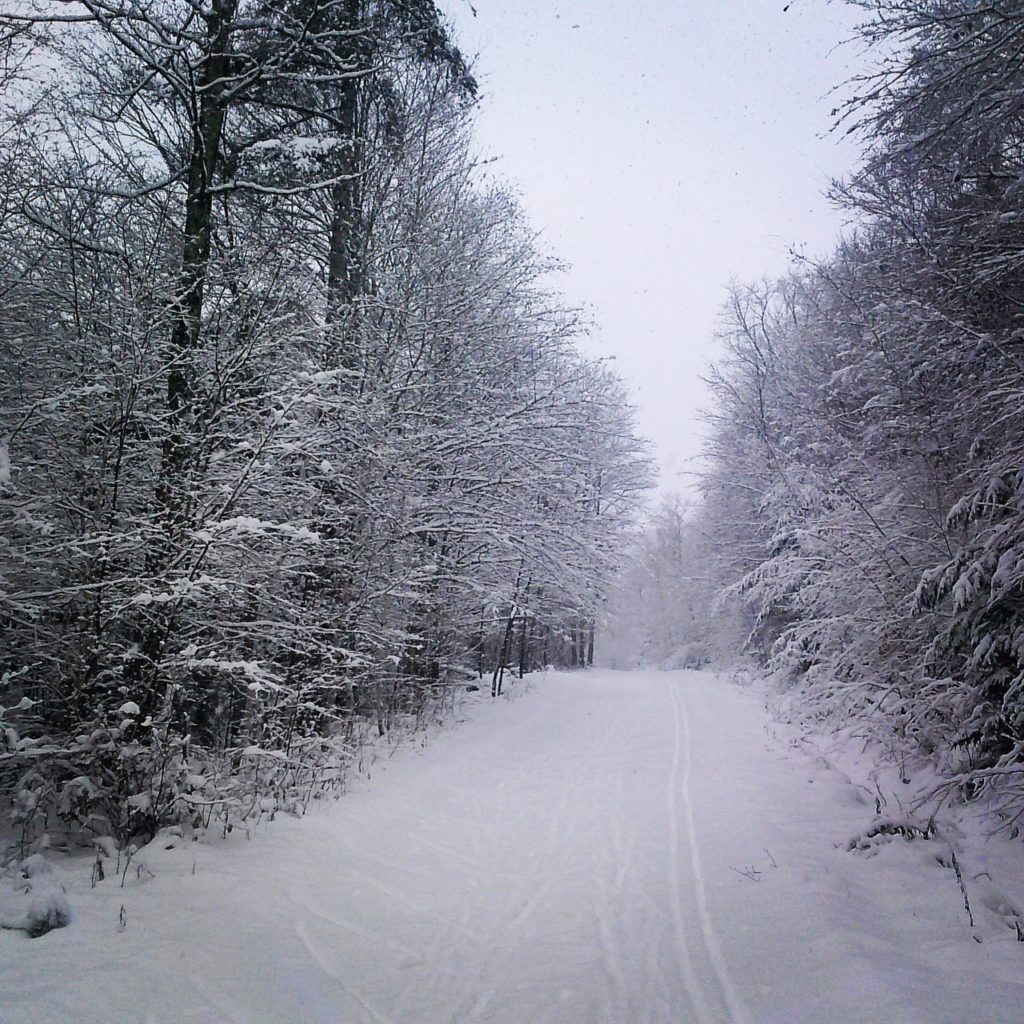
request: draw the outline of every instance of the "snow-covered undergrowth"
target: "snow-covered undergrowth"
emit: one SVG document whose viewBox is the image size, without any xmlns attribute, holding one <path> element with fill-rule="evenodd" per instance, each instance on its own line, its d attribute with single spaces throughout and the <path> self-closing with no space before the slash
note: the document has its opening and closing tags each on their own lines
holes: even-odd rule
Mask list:
<svg viewBox="0 0 1024 1024">
<path fill-rule="evenodd" d="M 540 675 L 510 703 L 481 699 L 467 703 L 456 728 L 426 735 L 392 753 L 383 747 L 345 797 L 294 819 L 281 815 L 248 834 L 189 836 L 166 833 L 94 885 L 91 858 L 50 851 L 45 857 L 73 908 L 72 924 L 31 941 L 16 932 L 0 932 L 0 1020 L 12 1024 L 43 1021 L 268 1024 L 285 1021 L 408 1024 L 475 1022 L 498 1024 L 870 1024 L 1020 1024 L 1024 952 L 1013 925 L 1024 899 L 1022 845 L 1001 834 L 990 839 L 972 807 L 945 808 L 930 824 L 911 803 L 914 784 L 875 770 L 870 757 L 854 744 L 820 740 L 771 719 L 760 683 L 740 689 L 712 672 L 598 672 Z"/>
<path fill-rule="evenodd" d="M 846 798 L 865 806 L 864 822 L 847 837 L 846 850 L 861 858 L 879 858 L 879 872 L 885 874 L 885 866 L 913 865 L 933 879 L 937 890 L 959 905 L 971 939 L 978 943 L 991 939 L 1024 941 L 1024 846 L 1013 823 L 1002 813 L 999 799 L 965 799 L 969 795 L 958 788 L 947 763 L 939 763 L 917 744 L 897 735 L 886 722 L 871 723 L 860 720 L 813 719 L 800 715 L 799 695 L 779 695 L 762 681 L 752 687 L 763 695 L 773 720 L 767 728 L 775 745 L 801 752 L 818 767 L 820 778 L 847 790 Z M 738 677 L 750 684 L 751 676 L 741 672 Z M 998 879 L 1005 879 L 1009 890 L 1000 889 Z"/>
<path fill-rule="evenodd" d="M 368 776 L 374 763 L 410 743 L 425 742 L 427 732 L 450 721 L 458 706 L 453 697 L 414 716 L 392 716 L 390 731 L 381 736 L 372 721 L 352 718 L 343 734 L 294 740 L 288 751 L 251 746 L 217 755 L 186 743 L 133 743 L 125 723 L 80 735 L 75 749 L 61 748 L 45 740 L 20 749 L 21 784 L 13 791 L 8 819 L 0 824 L 0 928 L 21 931 L 34 939 L 71 923 L 74 915 L 65 882 L 69 874 L 73 890 L 86 876 L 93 891 L 101 883 L 120 888 L 157 877 L 153 866 L 181 863 L 186 851 L 218 845 L 237 835 L 251 840 L 260 826 L 279 817 L 301 818 L 314 806 L 332 802 L 344 794 L 353 779 Z M 98 779 L 84 773 L 106 751 L 109 770 Z M 21 762 L 28 753 L 36 762 L 27 771 Z M 76 757 L 83 760 L 83 772 L 75 774 Z M 54 872 L 53 864 L 64 864 L 64 872 Z M 124 799 L 125 790 L 138 794 Z"/>
<path fill-rule="evenodd" d="M 15 871 L 8 871 L 9 885 L 0 888 L 0 928 L 24 931 L 30 937 L 39 937 L 56 928 L 63 927 L 70 923 L 71 911 L 64 887 L 58 880 L 50 864 L 42 855 L 37 853 L 20 861 Z"/>
<path fill-rule="evenodd" d="M 142 845 L 166 828 L 195 832 L 243 830 L 276 813 L 302 815 L 312 803 L 343 791 L 349 774 L 359 770 L 366 745 L 400 743 L 407 736 L 449 719 L 468 683 L 464 680 L 438 688 L 434 695 L 420 694 L 413 710 L 390 709 L 384 721 L 371 713 L 348 713 L 320 732 L 269 731 L 261 743 L 212 746 L 143 718 L 135 702 L 123 703 L 112 716 L 100 716 L 72 736 L 46 732 L 24 735 L 0 713 L 0 792 L 9 798 L 9 811 L 0 822 L 0 870 L 49 847 L 71 848 L 91 845 L 95 839 L 127 852 Z"/>
</svg>

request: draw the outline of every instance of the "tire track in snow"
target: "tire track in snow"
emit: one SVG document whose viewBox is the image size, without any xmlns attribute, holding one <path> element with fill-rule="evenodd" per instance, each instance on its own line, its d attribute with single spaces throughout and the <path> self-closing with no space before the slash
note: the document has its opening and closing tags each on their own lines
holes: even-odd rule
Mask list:
<svg viewBox="0 0 1024 1024">
<path fill-rule="evenodd" d="M 690 783 L 692 766 L 692 738 L 688 714 L 677 683 L 670 679 L 668 683 L 672 697 L 676 730 L 672 777 L 674 782 L 678 777 L 678 788 L 681 793 L 687 843 L 691 867 L 691 878 L 704 947 L 710 962 L 732 1024 L 751 1024 L 752 1018 L 737 991 L 722 952 L 708 908 L 707 891 L 704 879 L 693 811 Z M 678 845 L 678 827 L 673 817 L 673 847 Z M 674 855 L 673 863 L 678 876 L 678 862 Z M 678 901 L 673 903 L 681 917 Z"/>
</svg>

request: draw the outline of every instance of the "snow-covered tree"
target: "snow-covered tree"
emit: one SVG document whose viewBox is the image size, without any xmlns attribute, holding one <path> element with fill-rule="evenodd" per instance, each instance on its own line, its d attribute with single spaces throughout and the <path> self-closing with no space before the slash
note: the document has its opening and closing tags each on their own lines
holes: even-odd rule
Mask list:
<svg viewBox="0 0 1024 1024">
<path fill-rule="evenodd" d="M 886 723 L 894 735 L 1006 795 L 1011 808 L 1020 809 L 1024 670 L 1019 450 L 1024 446 L 1019 348 L 1022 309 L 1021 210 L 1024 8 L 1016 2 L 979 5 L 965 0 L 908 3 L 871 0 L 861 35 L 880 52 L 877 69 L 858 80 L 842 115 L 865 140 L 862 169 L 833 191 L 855 222 L 850 235 L 827 261 L 799 266 L 790 280 L 743 291 L 726 312 L 725 355 L 711 379 L 715 399 L 705 492 L 714 501 L 727 590 L 755 616 L 749 647 L 800 690 L 812 711 L 854 713 L 867 723 Z"/>
<path fill-rule="evenodd" d="M 435 709 L 468 674 L 579 655 L 650 467 L 617 379 L 575 349 L 580 318 L 549 290 L 550 271 L 508 192 L 482 175 L 470 154 L 472 81 L 432 2 L 218 0 L 212 5 L 92 1 L 9 16 L 13 29 L 46 46 L 41 72 L 5 110 L 0 136 L 0 273 L 6 300 L 0 313 L 0 511 L 2 787 L 17 793 L 17 813 L 28 835 L 50 814 L 125 838 L 179 818 L 258 807 L 261 793 L 282 803 L 328 774 L 332 743 L 367 718 L 385 732 L 398 716 Z"/>
</svg>

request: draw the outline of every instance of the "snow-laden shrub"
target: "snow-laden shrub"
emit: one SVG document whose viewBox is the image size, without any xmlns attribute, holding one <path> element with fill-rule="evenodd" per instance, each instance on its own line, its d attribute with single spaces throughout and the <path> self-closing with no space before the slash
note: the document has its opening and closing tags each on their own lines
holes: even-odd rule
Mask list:
<svg viewBox="0 0 1024 1024">
<path fill-rule="evenodd" d="M 1024 755 L 1024 470 L 1007 468 L 1005 472 L 986 473 L 972 491 L 955 504 L 948 517 L 949 529 L 963 538 L 951 557 L 924 574 L 915 597 L 920 608 L 944 610 L 944 623 L 927 654 L 938 671 L 945 670 L 959 679 L 960 731 L 954 745 L 973 751 L 978 767 L 1018 763 Z"/>
<path fill-rule="evenodd" d="M 700 641 L 695 641 L 679 645 L 668 657 L 663 660 L 660 667 L 666 671 L 681 669 L 698 670 L 707 665 L 710 660 L 710 652 L 707 644 Z"/>
<path fill-rule="evenodd" d="M 50 865 L 41 854 L 37 853 L 21 860 L 14 869 L 9 869 L 0 885 L 0 928 L 25 931 L 32 938 L 39 937 L 54 929 L 64 927 L 71 922 L 72 911 L 62 885 Z"/>
<path fill-rule="evenodd" d="M 293 740 L 289 750 L 252 746 L 215 751 L 193 745 L 190 740 L 155 730 L 144 730 L 127 721 L 113 727 L 97 722 L 63 744 L 48 736 L 23 744 L 12 727 L 7 730 L 6 770 L 12 775 L 10 819 L 17 830 L 21 855 L 33 849 L 39 840 L 61 831 L 71 843 L 87 842 L 94 836 L 113 836 L 122 848 L 150 839 L 162 828 L 177 825 L 230 829 L 284 812 L 300 815 L 311 801 L 342 786 L 356 750 L 351 740 L 340 737 L 311 737 Z"/>
</svg>

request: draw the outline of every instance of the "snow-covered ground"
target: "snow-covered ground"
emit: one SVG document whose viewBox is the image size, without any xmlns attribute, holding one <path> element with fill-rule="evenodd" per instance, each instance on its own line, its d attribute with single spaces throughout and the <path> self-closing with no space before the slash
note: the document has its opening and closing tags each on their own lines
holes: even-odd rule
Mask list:
<svg viewBox="0 0 1024 1024">
<path fill-rule="evenodd" d="M 1012 928 L 1014 907 L 1024 903 L 1024 847 L 1004 839 L 988 841 L 948 825 L 942 838 L 907 840 L 882 834 L 851 853 L 847 845 L 875 822 L 876 800 L 772 726 L 756 691 L 738 689 L 709 673 L 594 673 L 540 675 L 514 700 L 468 704 L 463 724 L 379 760 L 351 794 L 301 820 L 283 819 L 223 842 L 189 843 L 146 856 L 148 870 L 90 885 L 89 860 L 51 857 L 76 915 L 71 925 L 31 941 L 19 932 L 0 933 L 0 1022 L 151 1024 L 446 1024 L 471 1021 L 510 1024 L 717 1024 L 721 1022 L 954 1024 L 1024 1020 L 1024 946 Z M 955 852 L 976 919 L 971 929 L 950 852 Z"/>
</svg>

